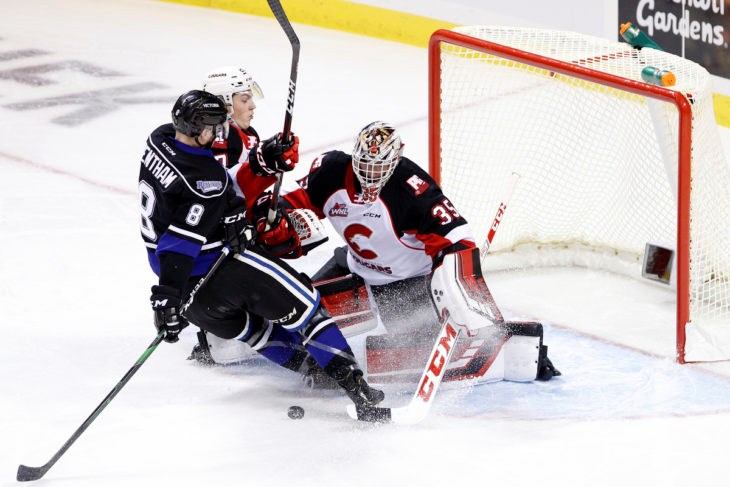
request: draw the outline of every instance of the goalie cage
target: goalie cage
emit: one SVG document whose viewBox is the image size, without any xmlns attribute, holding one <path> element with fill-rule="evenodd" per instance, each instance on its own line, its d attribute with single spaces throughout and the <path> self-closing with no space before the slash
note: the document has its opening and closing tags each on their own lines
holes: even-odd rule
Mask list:
<svg viewBox="0 0 730 487">
<path fill-rule="evenodd" d="M 573 33 L 536 29 L 471 26 L 434 32 L 429 45 L 429 93 L 430 171 L 476 231 L 486 232 L 490 224 L 483 208 L 495 208 L 500 188 L 512 170 L 522 174 L 521 185 L 484 264 L 485 270 L 551 265 L 576 265 L 615 271 L 641 278 L 642 255 L 648 241 L 676 242 L 676 359 L 681 362 L 730 359 L 730 197 L 730 177 L 714 118 L 709 73 L 694 62 L 660 51 Z M 668 88 L 641 82 L 641 70 L 647 65 L 669 70 L 676 75 L 676 86 Z"/>
</svg>

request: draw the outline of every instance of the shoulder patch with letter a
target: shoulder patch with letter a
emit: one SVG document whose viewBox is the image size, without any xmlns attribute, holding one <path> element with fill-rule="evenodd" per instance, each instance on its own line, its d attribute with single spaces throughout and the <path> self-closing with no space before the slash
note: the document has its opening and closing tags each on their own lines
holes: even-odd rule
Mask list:
<svg viewBox="0 0 730 487">
<path fill-rule="evenodd" d="M 409 186 L 413 188 L 415 196 L 419 196 L 429 188 L 429 184 L 424 181 L 416 175 L 414 174 L 407 179 L 406 182 Z"/>
</svg>

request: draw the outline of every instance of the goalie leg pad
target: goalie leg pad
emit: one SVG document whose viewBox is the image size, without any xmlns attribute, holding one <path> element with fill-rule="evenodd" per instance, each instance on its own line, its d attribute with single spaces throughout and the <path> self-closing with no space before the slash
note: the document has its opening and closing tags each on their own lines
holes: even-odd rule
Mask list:
<svg viewBox="0 0 730 487">
<path fill-rule="evenodd" d="M 458 341 L 444 376 L 444 382 L 474 379 L 481 383 L 485 383 L 503 380 L 527 382 L 540 379 L 540 374 L 545 365 L 547 347 L 542 344 L 543 329 L 541 323 L 529 322 L 506 322 L 497 326 L 482 328 L 473 336 L 462 335 Z M 430 334 L 415 335 L 411 334 L 367 336 L 366 343 L 366 356 L 368 376 L 372 383 L 415 382 L 435 338 Z"/>
<path fill-rule="evenodd" d="M 417 334 L 405 333 L 370 336 L 366 337 L 366 359 L 368 376 L 373 383 L 409 382 L 417 380 L 436 338 L 433 333 L 423 333 Z M 504 376 L 504 362 L 501 350 L 508 337 L 499 326 L 480 329 L 478 335 L 471 337 L 461 334 L 448 364 L 443 378 L 444 382 L 471 379 L 477 379 L 480 383 L 502 380 Z"/>
<path fill-rule="evenodd" d="M 321 302 L 337 324 L 341 332 L 346 338 L 366 332 L 376 328 L 378 323 L 377 318 L 372 310 L 368 290 L 363 279 L 354 273 L 348 275 L 320 281 L 313 283 L 314 287 L 320 292 Z"/>
<path fill-rule="evenodd" d="M 504 380 L 522 382 L 530 382 L 537 378 L 540 359 L 540 352 L 542 348 L 543 330 L 542 324 L 535 322 L 505 322 L 502 326 L 509 337 L 503 348 L 504 358 Z"/>
<path fill-rule="evenodd" d="M 541 337 L 512 335 L 503 347 L 504 361 L 504 380 L 520 382 L 530 382 L 536 379 L 537 373 L 537 368 L 540 346 Z"/>
<path fill-rule="evenodd" d="M 431 300 L 430 281 L 430 276 L 416 276 L 381 285 L 371 285 L 370 289 L 377 308 L 377 313 L 388 332 L 399 334 L 411 333 L 418 334 L 429 333 L 434 337 L 438 334 L 441 326 L 439 318 L 435 311 Z"/>
<path fill-rule="evenodd" d="M 483 278 L 479 258 L 479 250 L 475 248 L 452 253 L 445 255 L 441 264 L 433 272 L 431 280 L 431 296 L 440 317 L 448 313 L 452 322 L 456 325 L 467 328 L 470 332 L 487 326 L 502 322 L 503 318 Z"/>
</svg>

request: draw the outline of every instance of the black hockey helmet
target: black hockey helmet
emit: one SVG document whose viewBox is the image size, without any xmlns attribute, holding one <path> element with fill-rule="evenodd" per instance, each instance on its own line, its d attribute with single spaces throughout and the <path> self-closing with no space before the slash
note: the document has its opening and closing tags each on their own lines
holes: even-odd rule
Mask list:
<svg viewBox="0 0 730 487">
<path fill-rule="evenodd" d="M 175 103 L 172 110 L 172 120 L 175 130 L 189 136 L 196 137 L 201 134 L 206 126 L 215 126 L 223 124 L 227 118 L 227 108 L 224 102 L 219 98 L 209 93 L 199 90 L 192 90 L 181 95 Z"/>
</svg>

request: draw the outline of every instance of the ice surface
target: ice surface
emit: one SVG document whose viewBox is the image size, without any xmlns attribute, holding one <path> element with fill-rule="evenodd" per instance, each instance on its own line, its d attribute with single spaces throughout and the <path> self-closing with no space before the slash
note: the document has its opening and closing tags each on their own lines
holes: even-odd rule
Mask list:
<svg viewBox="0 0 730 487">
<path fill-rule="evenodd" d="M 443 387 L 428 419 L 414 428 L 353 423 L 344 412 L 349 399 L 336 392 L 308 392 L 295 375 L 256 359 L 245 366 L 207 369 L 185 360 L 196 338 L 189 328 L 177 345 L 162 344 L 134 378 L 41 482 L 47 486 L 352 485 L 529 485 L 554 486 L 645 485 L 718 486 L 730 484 L 725 462 L 730 426 L 730 371 L 727 364 L 681 367 L 672 361 L 674 342 L 671 294 L 652 286 L 600 273 L 550 270 L 538 274 L 506 273 L 487 277 L 499 305 L 510 317 L 542 319 L 551 356 L 565 376 L 546 383 Z M 248 66 L 265 92 L 253 125 L 266 137 L 281 129 L 290 59 L 289 44 L 274 20 L 141 0 L 36 0 L 32 2 L 0 2 L 0 132 L 0 182 L 2 351 L 0 355 L 0 485 L 14 485 L 17 464 L 42 465 L 55 453 L 141 354 L 154 335 L 147 299 L 153 279 L 139 234 L 136 183 L 139 157 L 148 132 L 168 119 L 173 100 L 213 67 L 227 63 Z M 426 50 L 296 24 L 302 50 L 293 127 L 301 138 L 302 171 L 322 149 L 347 148 L 358 129 L 374 119 L 386 119 L 402 128 L 408 157 L 426 164 Z M 412 389 L 402 385 L 387 388 L 389 405 L 404 405 Z M 314 270 L 338 242 L 336 238 L 298 267 Z M 286 409 L 296 404 L 307 410 L 301 422 L 288 419 Z"/>
</svg>

